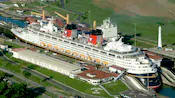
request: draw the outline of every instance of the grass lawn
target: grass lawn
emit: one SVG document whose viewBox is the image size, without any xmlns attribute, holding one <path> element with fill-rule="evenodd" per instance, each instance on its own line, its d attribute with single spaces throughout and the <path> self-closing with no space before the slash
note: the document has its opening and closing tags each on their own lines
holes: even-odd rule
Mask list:
<svg viewBox="0 0 175 98">
<path fill-rule="evenodd" d="M 119 31 L 119 32 L 123 32 L 125 34 L 129 34 L 127 35 L 134 34 L 135 30 L 135 23 L 136 25 L 136 33 L 139 34 L 140 34 L 140 38 L 144 38 L 142 39 L 157 41 L 158 31 L 158 23 L 163 23 L 166 25 L 162 26 L 162 36 L 163 44 L 170 44 L 174 43 L 174 39 L 175 33 L 174 34 L 175 28 L 174 29 L 175 24 L 175 20 L 171 19 L 164 18 L 160 17 L 144 16 L 130 16 L 118 14 L 112 14 L 111 17 L 114 23 L 117 23 Z"/>
<path fill-rule="evenodd" d="M 24 47 L 13 43 L 8 41 L 6 41 L 5 40 L 4 45 L 7 45 L 11 48 L 24 48 Z"/>
<path fill-rule="evenodd" d="M 158 44 L 152 44 L 151 42 L 151 45 L 149 41 L 149 43 L 140 41 L 141 40 L 136 40 L 136 47 L 143 48 L 153 48 L 157 46 L 154 46 Z M 133 44 L 135 47 L 135 42 L 133 38 L 132 42 L 133 40 Z"/>
<path fill-rule="evenodd" d="M 70 9 L 77 12 L 84 13 L 86 14 L 87 18 L 84 20 L 82 21 L 92 24 L 95 19 L 97 22 L 97 24 L 101 24 L 103 22 L 101 21 L 108 17 L 113 13 L 113 10 L 109 8 L 101 8 L 99 7 L 93 3 L 93 0 L 71 0 L 66 4 L 66 8 L 69 9 Z"/>
<path fill-rule="evenodd" d="M 102 85 L 113 95 L 117 95 L 121 92 L 127 90 L 128 90 L 127 86 L 119 80 L 118 81 L 109 83 L 107 84 Z"/>
<path fill-rule="evenodd" d="M 175 0 L 167 0 L 171 3 L 175 3 Z"/>
<path fill-rule="evenodd" d="M 6 2 L 1 2 L 1 3 L 9 5 L 14 4 L 10 1 L 4 1 Z"/>
<path fill-rule="evenodd" d="M 6 68 L 12 71 L 12 72 L 21 73 L 20 67 L 17 65 L 12 64 L 5 60 L 1 57 L 0 58 L 0 67 Z"/>
<path fill-rule="evenodd" d="M 141 42 L 137 41 L 136 43 L 137 47 L 144 48 L 153 48 L 155 46 Z"/>
</svg>

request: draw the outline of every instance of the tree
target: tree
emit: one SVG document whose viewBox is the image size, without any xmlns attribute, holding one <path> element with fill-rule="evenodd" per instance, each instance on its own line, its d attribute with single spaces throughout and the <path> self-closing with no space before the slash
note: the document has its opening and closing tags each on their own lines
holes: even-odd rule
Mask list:
<svg viewBox="0 0 175 98">
<path fill-rule="evenodd" d="M 7 37 L 11 38 L 12 39 L 16 38 L 15 37 L 11 32 L 10 30 L 0 27 L 0 34 L 2 34 L 2 33 Z"/>
<path fill-rule="evenodd" d="M 84 20 L 83 21 L 87 19 L 88 19 L 89 15 L 89 11 L 87 11 L 80 17 Z"/>
<path fill-rule="evenodd" d="M 4 72 L 0 71 L 0 82 L 4 80 L 3 79 L 7 76 L 6 75 Z"/>
<path fill-rule="evenodd" d="M 31 75 L 31 73 L 25 70 L 24 69 L 23 74 L 26 78 L 29 78 Z"/>
<path fill-rule="evenodd" d="M 11 92 L 9 93 L 13 95 L 10 97 L 19 98 L 24 98 L 27 93 L 26 94 L 27 89 L 27 85 L 25 84 L 18 84 L 16 83 L 12 85 L 11 88 L 13 90 L 9 91 Z"/>
<path fill-rule="evenodd" d="M 27 85 L 22 83 L 22 84 L 15 83 L 10 86 L 9 87 L 3 95 L 4 95 L 9 98 L 25 98 L 28 93 L 27 89 Z"/>
<path fill-rule="evenodd" d="M 51 79 L 54 77 L 51 75 L 48 77 Z"/>
<path fill-rule="evenodd" d="M 8 84 L 7 81 L 0 81 L 0 98 L 34 98 L 40 95 L 45 92 L 44 88 L 43 90 L 41 90 L 38 88 L 34 88 L 30 89 L 32 88 L 27 88 L 27 85 L 23 83 L 19 84 L 19 83 Z M 34 91 L 38 90 L 37 91 L 37 92 Z"/>
<path fill-rule="evenodd" d="M 60 0 L 56 0 L 55 2 L 58 7 L 60 6 Z"/>
<path fill-rule="evenodd" d="M 4 92 L 5 91 L 8 89 L 8 85 L 7 82 L 3 81 L 1 81 L 0 84 L 0 94 L 1 96 Z"/>
<path fill-rule="evenodd" d="M 32 64 L 27 67 L 30 69 L 35 69 L 35 66 Z"/>
<path fill-rule="evenodd" d="M 157 22 L 157 24 L 162 26 L 165 25 L 165 24 L 161 22 Z"/>
</svg>

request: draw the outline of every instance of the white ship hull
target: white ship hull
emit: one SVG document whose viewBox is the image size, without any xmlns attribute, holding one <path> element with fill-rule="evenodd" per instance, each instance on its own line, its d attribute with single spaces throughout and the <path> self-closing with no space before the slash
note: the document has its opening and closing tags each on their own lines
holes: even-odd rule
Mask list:
<svg viewBox="0 0 175 98">
<path fill-rule="evenodd" d="M 106 51 L 105 51 L 102 49 L 96 48 L 91 46 L 85 45 L 62 38 L 56 38 L 53 36 L 52 35 L 41 32 L 32 31 L 26 30 L 21 29 L 23 28 L 15 28 L 11 29 L 12 33 L 20 39 L 38 46 L 49 49 L 50 50 L 72 56 L 78 58 L 83 59 L 81 60 L 86 60 L 101 64 L 108 66 L 114 65 L 119 66 L 126 69 L 128 73 L 135 74 L 141 74 L 156 73 L 157 71 L 157 69 L 153 67 L 148 66 L 148 64 L 141 64 L 137 62 L 137 60 L 129 58 L 121 58 L 122 56 L 122 54 L 116 54 L 112 52 Z M 131 61 L 128 61 L 129 60 Z"/>
</svg>

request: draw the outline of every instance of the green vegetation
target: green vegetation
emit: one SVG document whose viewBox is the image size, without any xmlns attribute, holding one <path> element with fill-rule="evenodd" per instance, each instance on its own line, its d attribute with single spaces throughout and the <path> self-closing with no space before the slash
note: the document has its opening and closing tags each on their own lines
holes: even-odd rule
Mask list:
<svg viewBox="0 0 175 98">
<path fill-rule="evenodd" d="M 102 85 L 113 95 L 119 95 L 119 93 L 123 91 L 128 90 L 128 88 L 124 85 L 126 84 L 123 84 L 119 79 L 118 81 L 109 83 L 107 84 Z"/>
<path fill-rule="evenodd" d="M 80 0 L 82 1 L 75 0 L 71 0 L 66 4 L 66 8 L 68 9 L 72 9 L 71 10 L 85 14 L 87 18 L 84 20 L 82 21 L 87 22 L 91 24 L 93 23 L 93 20 L 97 20 L 97 24 L 101 24 L 103 22 L 101 21 L 108 17 L 113 13 L 113 10 L 109 8 L 101 8 L 97 6 L 93 3 L 93 0 Z"/>
<path fill-rule="evenodd" d="M 142 42 L 138 41 L 137 40 L 136 45 L 137 47 L 144 48 L 153 48 L 154 46 L 154 45 Z M 136 43 L 132 44 L 135 45 L 135 44 Z"/>
<path fill-rule="evenodd" d="M 3 32 L 3 34 L 11 39 L 12 39 L 16 38 L 14 36 L 9 29 L 7 29 L 0 27 L 0 34 L 2 34 Z"/>
<path fill-rule="evenodd" d="M 27 66 L 29 67 L 27 68 L 31 69 L 35 69 L 35 65 L 32 64 Z"/>
<path fill-rule="evenodd" d="M 171 19 L 162 18 L 160 17 L 138 16 L 129 16 L 125 15 L 113 14 L 111 17 L 113 21 L 113 22 L 118 24 L 118 27 L 120 32 L 124 32 L 124 34 L 128 34 L 129 35 L 134 34 L 135 30 L 135 23 L 136 25 L 136 33 L 141 35 L 139 37 L 139 38 L 144 39 L 149 41 L 150 40 L 157 41 L 158 31 L 158 23 L 162 23 L 166 24 L 162 27 L 163 44 L 173 44 L 174 40 L 175 32 L 174 34 L 175 28 L 174 29 L 175 24 L 175 20 Z"/>
<path fill-rule="evenodd" d="M 25 70 L 23 71 L 23 75 L 27 78 L 31 77 L 31 73 Z"/>
<path fill-rule="evenodd" d="M 175 0 L 167 0 L 171 3 L 175 3 Z"/>
<path fill-rule="evenodd" d="M 2 80 L 6 77 L 6 73 L 5 73 L 1 71 L 0 72 L 0 81 L 4 81 Z"/>
<path fill-rule="evenodd" d="M 6 1 L 1 3 L 5 4 L 10 5 L 14 3 L 10 1 Z"/>
<path fill-rule="evenodd" d="M 13 72 L 20 73 L 21 71 L 19 66 L 9 63 L 8 61 L 0 57 L 0 67 L 5 68 Z"/>
<path fill-rule="evenodd" d="M 33 95 L 30 93 L 30 95 L 28 93 L 27 89 L 27 85 L 23 84 L 21 84 L 15 83 L 9 86 L 7 83 L 8 82 L 2 81 L 0 83 L 0 88 L 1 86 L 0 91 L 1 89 L 0 93 L 0 97 L 7 98 L 24 98 L 25 96 L 29 96 Z"/>
<path fill-rule="evenodd" d="M 99 24 L 103 22 L 101 21 L 113 13 L 112 9 L 108 8 L 101 8 L 95 5 L 92 0 L 79 0 L 81 1 L 74 0 L 70 0 L 68 3 L 66 0 L 65 8 L 70 10 L 66 10 L 60 7 L 60 3 L 58 2 L 54 3 L 56 2 L 52 2 L 46 3 L 48 2 L 42 2 L 36 1 L 26 5 L 27 8 L 31 8 L 38 6 L 36 7 L 41 6 L 45 6 L 44 9 L 45 10 L 47 11 L 46 15 L 51 15 L 58 16 L 53 12 L 56 11 L 57 11 L 62 14 L 65 15 L 66 13 L 70 14 L 71 21 L 73 22 L 80 16 L 81 16 L 80 19 L 82 22 L 86 22 L 92 24 L 93 22 L 93 20 L 97 20 L 97 24 Z"/>
<path fill-rule="evenodd" d="M 20 84 L 16 83 L 10 84 L 6 81 L 2 79 L 5 79 L 7 76 L 7 74 L 3 72 L 0 71 L 0 97 L 3 98 L 23 98 L 27 96 L 28 96 L 27 98 L 35 97 L 33 96 L 33 92 L 30 91 L 26 84 Z"/>
<path fill-rule="evenodd" d="M 17 44 L 11 43 L 13 42 L 6 41 L 5 40 L 4 45 L 7 45 L 11 48 L 24 48 L 24 47 Z"/>
</svg>

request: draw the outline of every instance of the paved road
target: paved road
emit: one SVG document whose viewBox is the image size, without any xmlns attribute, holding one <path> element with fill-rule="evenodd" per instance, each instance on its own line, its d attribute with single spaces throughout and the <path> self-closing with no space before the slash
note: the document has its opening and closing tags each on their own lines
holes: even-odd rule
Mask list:
<svg viewBox="0 0 175 98">
<path fill-rule="evenodd" d="M 169 51 L 159 50 L 156 48 L 150 48 L 147 50 L 158 54 L 161 55 L 175 59 L 175 50 L 173 51 Z"/>
<path fill-rule="evenodd" d="M 155 47 L 157 44 L 156 44 L 154 43 L 156 42 L 145 39 L 141 38 L 136 38 L 137 41 L 140 42 L 150 45 Z M 133 40 L 135 40 L 135 38 L 130 39 Z M 137 43 L 137 42 L 136 41 L 136 43 Z"/>
<path fill-rule="evenodd" d="M 59 95 L 63 96 L 64 96 L 64 95 L 60 93 L 55 91 L 55 90 L 50 89 L 49 87 L 45 87 L 37 83 L 22 76 L 14 73 L 8 70 L 1 68 L 0 67 L 0 71 L 2 71 L 12 75 L 27 83 L 28 84 L 30 84 L 36 87 L 40 87 L 45 88 L 46 91 L 55 95 L 56 96 L 61 96 Z"/>
</svg>

